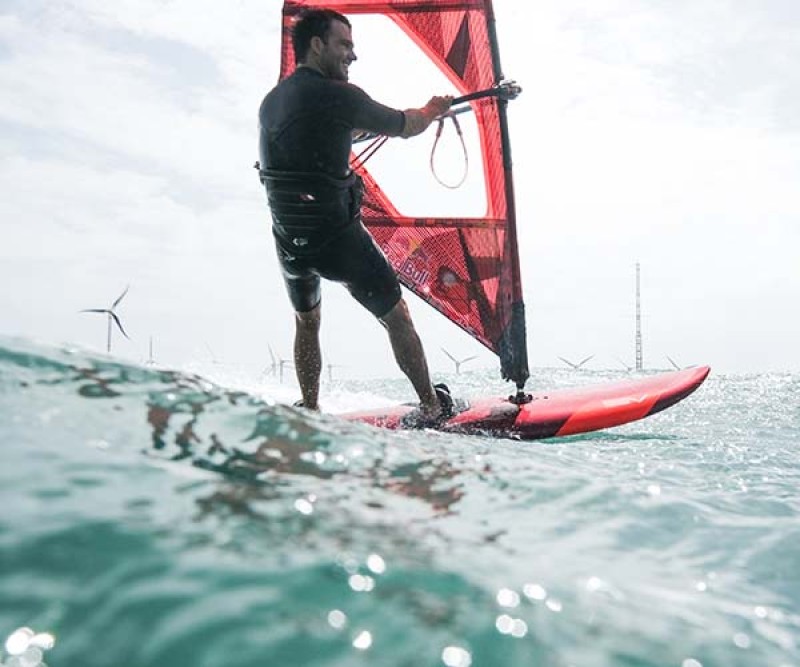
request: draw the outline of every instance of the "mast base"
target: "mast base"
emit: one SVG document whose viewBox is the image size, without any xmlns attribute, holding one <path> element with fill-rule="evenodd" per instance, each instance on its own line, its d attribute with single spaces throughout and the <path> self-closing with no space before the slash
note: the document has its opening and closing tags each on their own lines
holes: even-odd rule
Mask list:
<svg viewBox="0 0 800 667">
<path fill-rule="evenodd" d="M 522 388 L 518 388 L 518 390 L 516 394 L 509 395 L 508 401 L 516 405 L 524 405 L 531 402 L 533 398 L 532 394 L 526 393 Z"/>
</svg>

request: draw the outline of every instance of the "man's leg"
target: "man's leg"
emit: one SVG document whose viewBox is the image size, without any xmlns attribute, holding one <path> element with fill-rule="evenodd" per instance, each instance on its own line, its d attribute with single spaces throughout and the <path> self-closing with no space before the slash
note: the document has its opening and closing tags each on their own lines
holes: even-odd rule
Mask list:
<svg viewBox="0 0 800 667">
<path fill-rule="evenodd" d="M 401 298 L 395 306 L 384 316 L 380 320 L 387 330 L 396 361 L 403 372 L 410 380 L 420 400 L 420 406 L 424 417 L 436 418 L 440 413 L 442 408 L 431 382 L 427 362 L 421 342 L 413 324 L 406 302 Z"/>
<path fill-rule="evenodd" d="M 321 302 L 310 311 L 306 312 L 295 312 L 295 320 L 296 328 L 294 346 L 294 358 L 296 374 L 301 391 L 304 408 L 319 410 L 318 402 L 320 379 L 322 364 L 319 336 L 321 317 Z"/>
</svg>

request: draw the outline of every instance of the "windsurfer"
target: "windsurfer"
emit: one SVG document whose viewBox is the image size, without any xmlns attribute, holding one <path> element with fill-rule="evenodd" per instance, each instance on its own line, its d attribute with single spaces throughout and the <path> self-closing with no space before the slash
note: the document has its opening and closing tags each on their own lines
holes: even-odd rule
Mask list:
<svg viewBox="0 0 800 667">
<path fill-rule="evenodd" d="M 431 423 L 448 411 L 449 396 L 432 385 L 424 351 L 402 295 L 395 272 L 362 223 L 360 213 L 362 193 L 361 179 L 350 170 L 349 159 L 354 132 L 364 131 L 405 138 L 418 135 L 450 107 L 452 96 L 433 96 L 424 107 L 402 111 L 381 105 L 348 81 L 349 67 L 356 60 L 349 19 L 331 10 L 318 9 L 305 12 L 293 26 L 292 43 L 298 68 L 267 94 L 259 110 L 261 178 L 266 187 L 278 257 L 295 316 L 294 360 L 304 408 L 318 409 L 319 382 L 322 366 L 319 336 L 321 304 L 320 277 L 344 284 L 355 299 L 370 311 L 387 330 L 396 361 L 413 386 L 420 400 L 419 421 Z"/>
</svg>

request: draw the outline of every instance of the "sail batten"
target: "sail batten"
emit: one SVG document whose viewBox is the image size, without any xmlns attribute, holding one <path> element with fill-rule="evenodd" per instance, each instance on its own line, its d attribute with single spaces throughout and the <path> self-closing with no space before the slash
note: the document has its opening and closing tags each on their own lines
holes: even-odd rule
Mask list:
<svg viewBox="0 0 800 667">
<path fill-rule="evenodd" d="M 441 228 L 445 227 L 460 228 L 483 229 L 504 229 L 506 224 L 505 219 L 489 219 L 485 218 L 467 219 L 441 218 L 419 218 L 401 217 L 393 218 L 376 216 L 371 218 L 369 224 L 370 227 L 380 226 L 397 227 L 428 227 Z"/>
<path fill-rule="evenodd" d="M 479 168 L 485 191 L 485 209 L 479 217 L 459 216 L 447 217 L 430 213 L 406 215 L 386 192 L 371 164 L 356 167 L 366 186 L 361 217 L 399 275 L 402 284 L 500 357 L 501 374 L 522 388 L 528 376 L 524 310 L 518 251 L 509 135 L 506 114 L 507 99 L 497 95 L 469 101 L 476 128 L 477 144 L 480 148 Z M 305 8 L 329 8 L 346 15 L 365 14 L 382 15 L 392 20 L 410 41 L 409 46 L 418 48 L 453 85 L 461 96 L 493 88 L 503 81 L 491 0 L 284 0 L 281 78 L 291 73 L 295 67 L 291 46 L 291 26 L 295 16 Z M 418 170 L 427 170 L 427 164 L 419 164 Z M 402 165 L 413 170 L 415 165 Z"/>
</svg>

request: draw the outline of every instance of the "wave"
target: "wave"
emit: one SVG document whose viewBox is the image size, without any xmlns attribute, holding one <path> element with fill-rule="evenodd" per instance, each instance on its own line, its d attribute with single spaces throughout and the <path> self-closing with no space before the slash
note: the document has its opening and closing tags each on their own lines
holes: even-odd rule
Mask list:
<svg viewBox="0 0 800 667">
<path fill-rule="evenodd" d="M 713 379 L 698 399 L 661 417 L 613 431 L 535 443 L 427 432 L 389 432 L 285 406 L 280 391 L 226 386 L 200 374 L 131 364 L 71 348 L 53 348 L 25 341 L 1 339 L 0 344 L 0 487 L 5 505 L 0 527 L 0 629 L 28 626 L 57 636 L 50 664 L 151 666 L 295 664 L 441 665 L 445 654 L 463 664 L 545 665 L 778 664 L 796 662 L 800 622 L 792 565 L 797 562 L 797 380 L 788 377 L 777 400 L 769 378 Z M 395 396 L 396 386 L 353 384 L 355 395 Z"/>
</svg>

